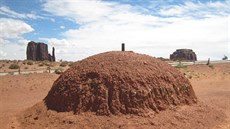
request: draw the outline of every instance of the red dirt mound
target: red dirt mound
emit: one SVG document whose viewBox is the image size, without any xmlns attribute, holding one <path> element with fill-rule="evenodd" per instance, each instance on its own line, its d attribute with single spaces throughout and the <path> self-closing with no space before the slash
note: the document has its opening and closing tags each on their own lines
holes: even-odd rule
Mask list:
<svg viewBox="0 0 230 129">
<path fill-rule="evenodd" d="M 54 83 L 51 89 L 45 99 L 45 103 L 49 110 L 50 109 L 60 112 L 72 111 L 77 114 L 81 112 L 89 111 L 94 112 L 98 115 L 107 115 L 112 114 L 116 115 L 121 113 L 124 114 L 139 114 L 146 113 L 150 111 L 157 111 L 164 110 L 172 106 L 196 103 L 197 99 L 190 83 L 188 79 L 185 78 L 183 74 L 166 63 L 153 57 L 132 52 L 113 52 L 109 52 L 103 53 L 89 57 L 77 63 L 61 75 Z"/>
</svg>

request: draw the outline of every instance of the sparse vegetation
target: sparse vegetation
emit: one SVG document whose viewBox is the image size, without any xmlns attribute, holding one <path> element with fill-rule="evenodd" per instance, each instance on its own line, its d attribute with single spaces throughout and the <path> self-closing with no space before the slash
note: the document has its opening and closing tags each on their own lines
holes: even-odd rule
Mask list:
<svg viewBox="0 0 230 129">
<path fill-rule="evenodd" d="M 11 64 L 9 67 L 9 69 L 19 69 L 19 65 L 17 64 Z"/>
<path fill-rule="evenodd" d="M 70 67 L 74 65 L 74 64 L 75 63 L 71 62 L 67 65 Z"/>
<path fill-rule="evenodd" d="M 33 61 L 29 61 L 28 60 L 27 65 L 33 65 Z"/>
<path fill-rule="evenodd" d="M 163 61 L 169 61 L 171 60 L 166 58 L 160 57 L 157 58 Z"/>
<path fill-rule="evenodd" d="M 23 68 L 26 69 L 28 69 L 28 67 Z"/>
<path fill-rule="evenodd" d="M 40 67 L 44 66 L 44 63 L 39 63 L 38 66 Z"/>
<path fill-rule="evenodd" d="M 49 61 L 45 61 L 42 63 L 46 66 L 50 66 L 50 65 Z"/>
<path fill-rule="evenodd" d="M 187 66 L 180 63 L 176 66 L 174 67 L 176 68 L 187 68 Z"/>
<path fill-rule="evenodd" d="M 8 75 L 14 75 L 14 72 L 8 72 Z"/>
<path fill-rule="evenodd" d="M 22 64 L 25 65 L 26 63 L 26 61 L 23 61 Z"/>
<path fill-rule="evenodd" d="M 207 65 L 212 69 L 214 69 L 214 65 L 212 64 Z"/>
<path fill-rule="evenodd" d="M 61 68 L 59 68 L 54 71 L 56 74 L 60 74 L 64 72 L 63 71 Z"/>
<path fill-rule="evenodd" d="M 50 62 L 46 60 L 44 61 L 39 61 L 35 63 L 38 64 L 39 67 L 44 66 L 50 66 Z"/>
<path fill-rule="evenodd" d="M 68 64 L 68 62 L 66 61 L 63 62 L 59 65 L 62 67 L 66 67 Z"/>
</svg>

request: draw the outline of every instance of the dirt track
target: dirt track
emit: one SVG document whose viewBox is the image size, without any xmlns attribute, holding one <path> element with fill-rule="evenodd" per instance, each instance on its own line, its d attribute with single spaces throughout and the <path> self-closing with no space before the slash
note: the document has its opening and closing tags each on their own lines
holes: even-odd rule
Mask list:
<svg viewBox="0 0 230 129">
<path fill-rule="evenodd" d="M 226 129 L 230 128 L 230 63 L 225 64 L 215 64 L 213 69 L 205 65 L 193 65 L 181 70 L 185 72 L 187 77 L 189 77 L 199 101 L 199 104 L 190 107 L 188 106 L 184 106 L 177 109 L 173 109 L 167 110 L 158 114 L 151 114 L 146 117 L 141 117 L 129 115 L 130 116 L 122 116 L 100 117 L 90 114 L 84 114 L 81 116 L 74 116 L 70 113 L 56 113 L 51 111 L 43 113 L 36 113 L 36 111 L 45 111 L 45 107 L 40 103 L 38 104 L 37 109 L 32 108 L 26 109 L 41 101 L 47 94 L 53 82 L 59 75 L 45 73 L 41 74 L 17 75 L 0 76 L 0 127 L 4 129 L 5 128 L 43 128 L 47 127 L 52 128 L 62 128 L 77 126 L 79 128 L 90 128 L 94 127 L 111 128 L 178 128 L 222 128 Z M 24 119 L 26 114 L 32 114 L 31 118 Z M 47 120 L 47 114 L 54 119 Z M 49 123 L 52 126 L 48 126 L 48 121 Z"/>
</svg>

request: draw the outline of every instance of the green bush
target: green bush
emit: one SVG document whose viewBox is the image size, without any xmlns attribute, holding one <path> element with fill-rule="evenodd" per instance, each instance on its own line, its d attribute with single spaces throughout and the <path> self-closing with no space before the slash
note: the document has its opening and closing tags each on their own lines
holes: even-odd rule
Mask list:
<svg viewBox="0 0 230 129">
<path fill-rule="evenodd" d="M 17 64 L 11 64 L 9 67 L 9 69 L 19 69 L 19 65 Z"/>
<path fill-rule="evenodd" d="M 40 61 L 39 64 L 40 66 L 42 63 L 42 66 L 46 65 L 44 66 L 50 66 L 50 61 L 46 60 L 42 61 Z"/>
<path fill-rule="evenodd" d="M 28 65 L 33 65 L 33 62 L 32 61 L 28 61 L 27 64 Z"/>
</svg>

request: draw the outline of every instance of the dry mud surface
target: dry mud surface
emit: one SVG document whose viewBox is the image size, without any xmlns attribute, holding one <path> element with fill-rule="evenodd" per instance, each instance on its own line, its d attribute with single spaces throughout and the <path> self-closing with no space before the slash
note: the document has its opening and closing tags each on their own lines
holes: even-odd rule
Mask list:
<svg viewBox="0 0 230 129">
<path fill-rule="evenodd" d="M 17 75 L 8 75 L 0 77 L 0 127 L 4 129 L 17 128 L 36 128 L 40 129 L 49 128 L 49 129 L 56 128 L 123 128 L 165 128 L 213 128 L 230 129 L 230 66 L 229 62 L 224 64 L 216 64 L 211 67 L 204 65 L 194 65 L 181 69 L 181 72 L 185 74 L 189 79 L 192 85 L 199 102 L 190 106 L 180 106 L 176 108 L 172 107 L 163 111 L 150 113 L 143 116 L 131 115 L 133 114 L 125 115 L 124 114 L 118 115 L 100 116 L 94 115 L 97 113 L 90 112 L 82 113 L 79 115 L 73 115 L 73 112 L 63 112 L 59 113 L 47 109 L 42 100 L 48 93 L 53 83 L 58 77 L 59 75 L 45 73 L 41 74 Z"/>
<path fill-rule="evenodd" d="M 109 115 L 128 114 L 145 115 L 146 113 L 155 111 L 157 112 L 180 105 L 190 105 L 196 103 L 197 99 L 195 95 L 192 87 L 188 79 L 182 73 L 165 62 L 150 56 L 127 51 L 126 52 L 118 51 L 112 51 L 98 54 L 87 58 L 77 63 L 61 75 L 54 83 L 48 94 L 44 100 L 45 103 L 48 108 L 60 112 L 72 111 L 76 114 L 79 114 L 83 112 L 96 112 L 97 115 Z"/>
</svg>

